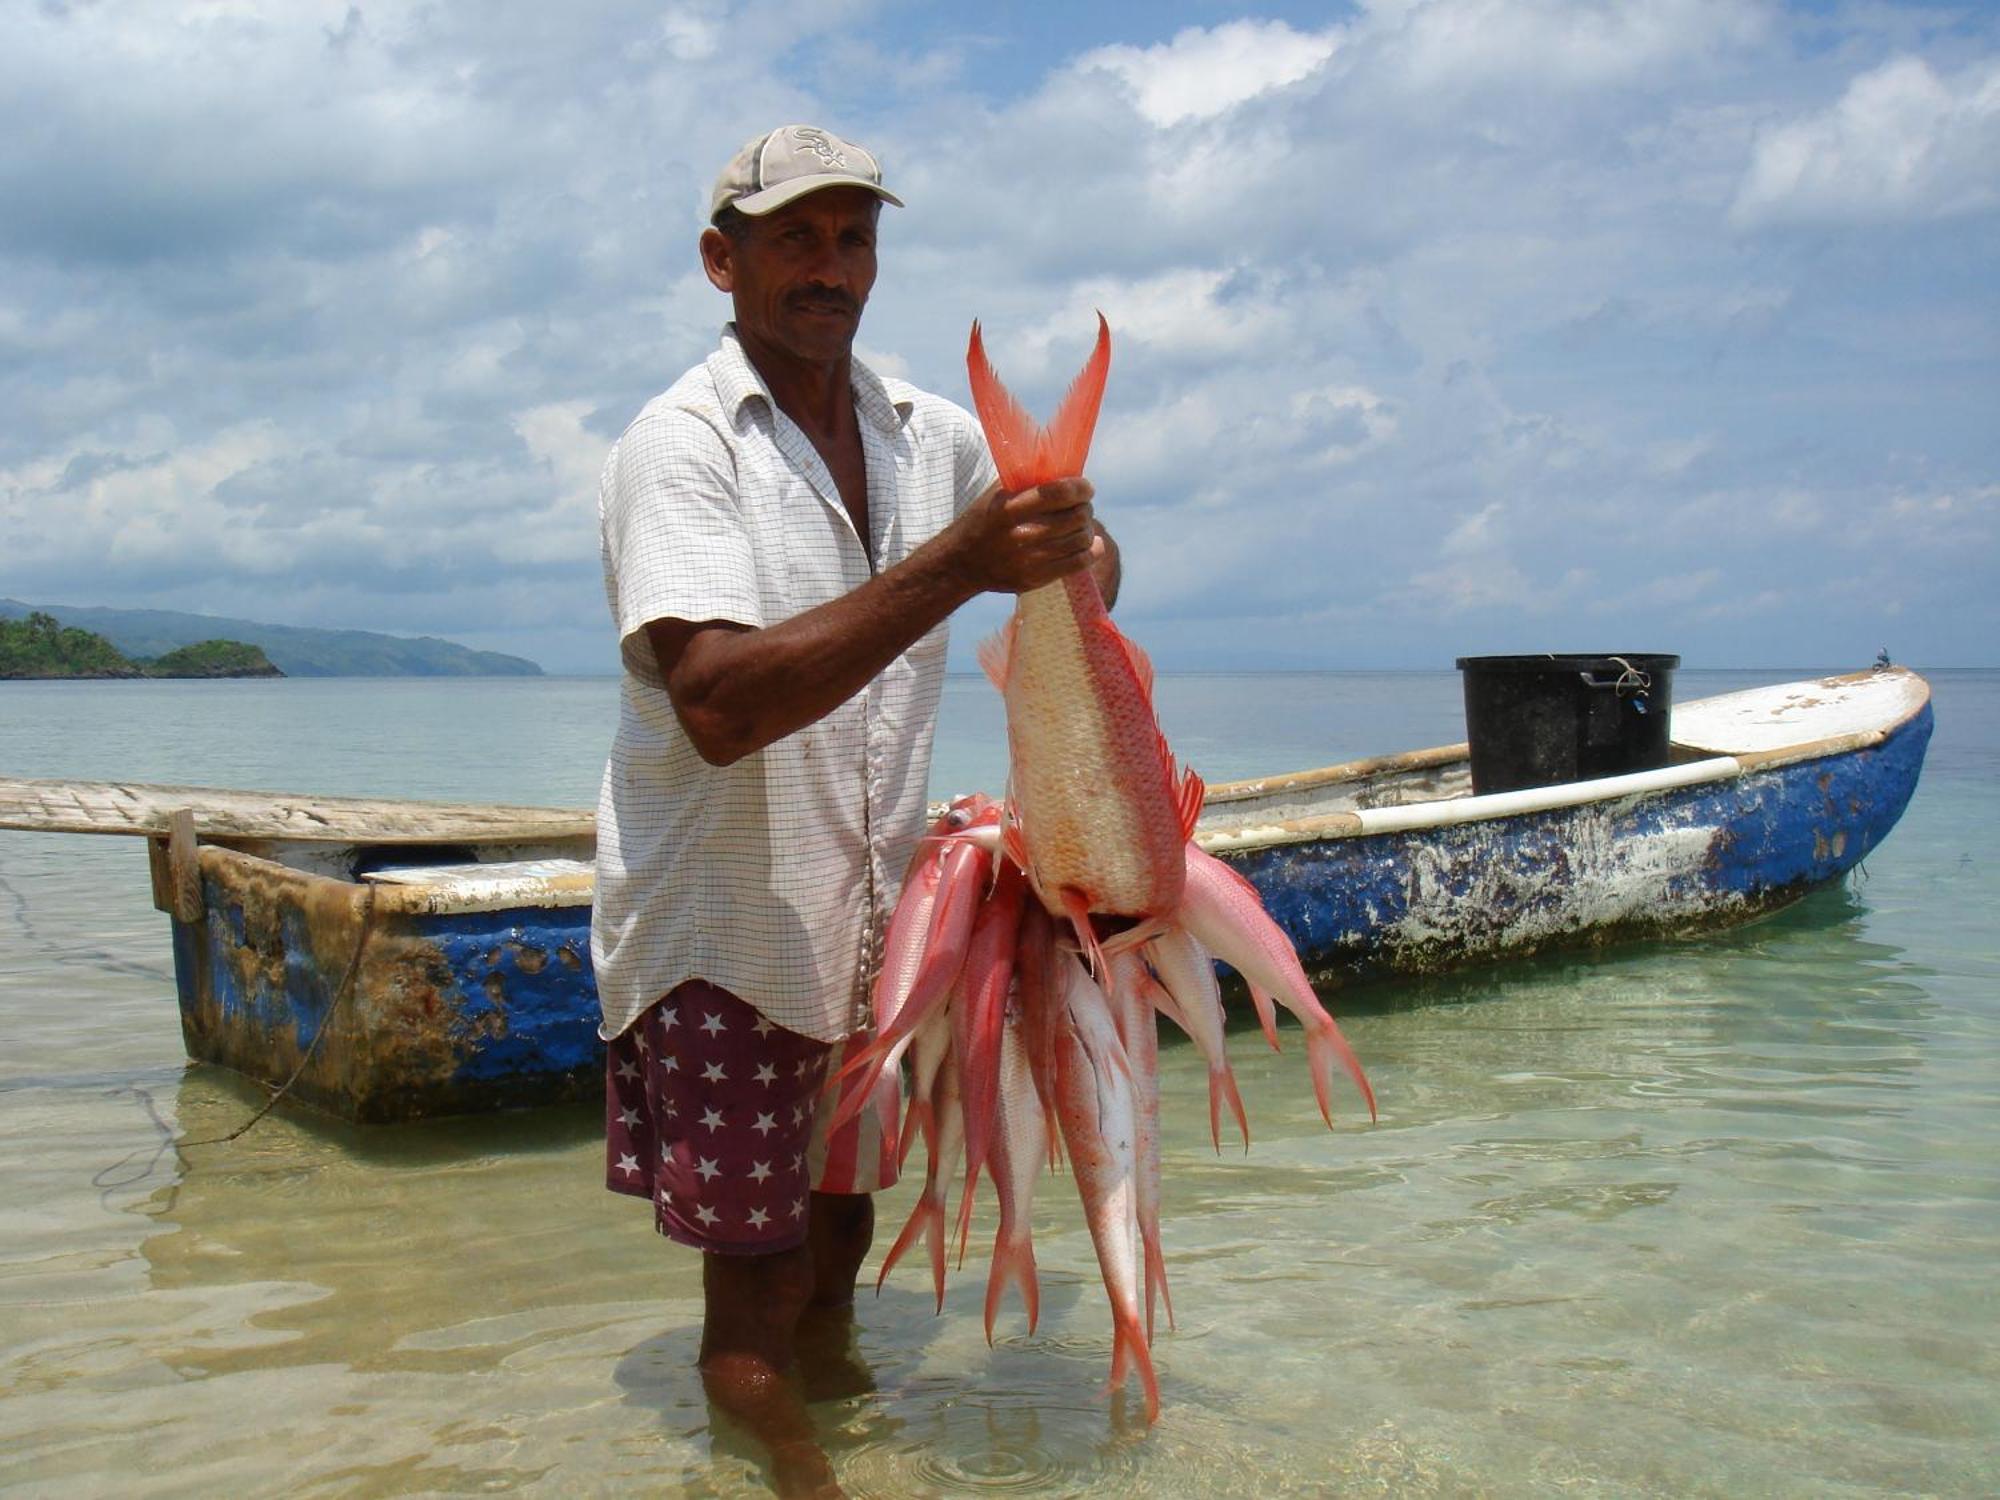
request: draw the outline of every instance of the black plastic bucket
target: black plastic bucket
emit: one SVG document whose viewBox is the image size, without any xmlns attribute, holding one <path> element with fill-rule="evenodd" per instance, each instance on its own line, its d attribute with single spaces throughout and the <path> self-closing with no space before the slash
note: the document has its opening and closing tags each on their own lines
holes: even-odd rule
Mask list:
<svg viewBox="0 0 2000 1500">
<path fill-rule="evenodd" d="M 1680 657 L 1660 654 L 1570 655 L 1460 657 L 1474 792 L 1487 793 L 1550 785 L 1660 767 L 1668 764 L 1672 674 Z"/>
</svg>

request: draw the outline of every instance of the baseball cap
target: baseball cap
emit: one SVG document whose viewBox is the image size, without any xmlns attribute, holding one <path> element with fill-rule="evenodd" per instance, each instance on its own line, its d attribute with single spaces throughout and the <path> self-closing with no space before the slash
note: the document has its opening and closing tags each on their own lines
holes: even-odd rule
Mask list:
<svg viewBox="0 0 2000 1500">
<path fill-rule="evenodd" d="M 753 217 L 769 213 L 809 193 L 831 187 L 861 187 L 896 207 L 903 202 L 883 186 L 880 166 L 872 153 L 817 126 L 785 125 L 747 142 L 718 177 L 711 199 L 711 221 L 728 206 Z"/>
</svg>

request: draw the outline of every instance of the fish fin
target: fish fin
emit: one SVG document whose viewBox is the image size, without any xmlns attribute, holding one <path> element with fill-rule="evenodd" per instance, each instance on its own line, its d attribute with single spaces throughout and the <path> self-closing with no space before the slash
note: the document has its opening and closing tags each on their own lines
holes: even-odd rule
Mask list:
<svg viewBox="0 0 2000 1500">
<path fill-rule="evenodd" d="M 1244 1104 L 1232 1071 L 1225 1060 L 1224 1065 L 1210 1074 L 1210 1095 L 1212 1134 L 1215 1138 L 1215 1148 L 1219 1155 L 1219 1129 L 1218 1104 L 1226 1099 L 1238 1124 L 1246 1154 L 1250 1146 L 1250 1136 Z"/>
<path fill-rule="evenodd" d="M 1336 1025 L 1329 1017 L 1323 1024 L 1311 1024 L 1306 1027 L 1308 1060 L 1316 1097 L 1327 1125 L 1331 1129 L 1330 1091 L 1333 1068 L 1336 1061 L 1341 1064 L 1357 1086 L 1369 1110 L 1371 1122 L 1378 1118 L 1375 1096 L 1357 1058 Z"/>
<path fill-rule="evenodd" d="M 845 1087 L 829 1121 L 828 1133 L 836 1132 L 855 1119 L 873 1096 L 875 1088 L 882 1077 L 886 1056 L 872 1045 L 858 1054 L 828 1082 L 826 1092 Z"/>
<path fill-rule="evenodd" d="M 930 1153 L 935 1151 L 933 1108 L 929 1100 L 912 1097 L 909 1102 L 899 1137 L 898 1166 L 899 1172 L 920 1135 Z"/>
<path fill-rule="evenodd" d="M 1107 973 L 1107 959 L 1100 945 L 1091 921 L 1087 896 L 1076 888 L 1065 886 L 1057 893 L 1075 933 L 1092 977 L 1102 984 Z"/>
<path fill-rule="evenodd" d="M 1010 804 L 1010 811 L 1002 826 L 1001 839 L 1002 849 L 1008 859 L 1025 872 L 1030 873 L 1028 852 L 1017 816 L 1013 815 Z"/>
<path fill-rule="evenodd" d="M 1246 976 L 1246 984 L 1264 1036 L 1271 1050 L 1277 1052 L 1282 1050 L 1277 1033 L 1275 1017 L 1275 1005 L 1271 994 L 1258 985 L 1249 981 Z"/>
<path fill-rule="evenodd" d="M 962 1270 L 967 1250 L 978 1173 L 977 1169 L 969 1169 L 962 1190 L 958 1219 L 958 1268 Z"/>
<path fill-rule="evenodd" d="M 1112 1372 L 1105 1391 L 1107 1395 L 1123 1386 L 1129 1369 L 1136 1367 L 1145 1393 L 1148 1424 L 1157 1422 L 1160 1409 L 1158 1381 L 1151 1360 L 1147 1342 L 1134 1314 L 1113 1312 L 1114 1335 Z"/>
<path fill-rule="evenodd" d="M 1015 618 L 1011 614 L 1000 629 L 979 644 L 976 655 L 982 668 L 994 687 L 1004 695 L 1011 672 L 1013 654 L 1017 630 Z"/>
<path fill-rule="evenodd" d="M 1098 336 L 1093 352 L 1065 395 L 1049 428 L 1044 431 L 1001 383 L 986 354 L 979 322 L 973 324 L 967 352 L 968 376 L 974 404 L 1003 486 L 1012 493 L 1052 480 L 1082 474 L 1108 374 L 1110 351 L 1108 325 L 1100 312 Z"/>
<path fill-rule="evenodd" d="M 916 1203 L 907 1222 L 887 1255 L 878 1274 L 877 1287 L 878 1295 L 891 1269 L 920 1236 L 926 1239 L 932 1265 L 937 1301 L 937 1311 L 941 1314 L 944 1297 L 945 1263 L 943 1236 L 943 1203 L 928 1191 Z"/>
<path fill-rule="evenodd" d="M 979 322 L 975 321 L 972 326 L 967 355 L 968 377 L 974 404 L 1002 485 L 1010 492 L 1031 488 L 1036 481 L 1031 476 L 1041 431 L 1037 423 L 1001 383 L 986 354 Z"/>
<path fill-rule="evenodd" d="M 1146 1329 L 1148 1342 L 1153 1338 L 1153 1308 L 1156 1295 L 1164 1306 L 1170 1330 L 1177 1330 L 1158 1232 L 1158 1226 L 1155 1222 L 1150 1233 L 1144 1236 L 1144 1272 L 1146 1303 Z"/>
<path fill-rule="evenodd" d="M 1154 689 L 1155 673 L 1148 654 L 1135 642 L 1121 631 L 1106 614 L 1096 621 L 1096 628 L 1114 642 L 1121 652 L 1146 697 L 1150 700 Z"/>
<path fill-rule="evenodd" d="M 1011 1281 L 1019 1288 L 1027 1317 L 1027 1331 L 1032 1335 L 1038 1322 L 1039 1302 L 1037 1271 L 1030 1237 L 1024 1234 L 1011 1245 L 997 1234 L 985 1301 L 985 1330 L 988 1343 L 992 1345 L 995 1322 L 1006 1285 Z"/>
<path fill-rule="evenodd" d="M 1182 842 L 1186 842 L 1192 838 L 1205 802 L 1206 786 L 1200 775 L 1191 768 L 1184 768 L 1178 791 L 1179 811 Z"/>
<path fill-rule="evenodd" d="M 1246 1154 L 1250 1146 L 1250 1133 L 1248 1129 L 1246 1111 L 1232 1070 L 1224 1058 L 1220 1066 L 1210 1068 L 1209 1076 L 1209 1107 L 1213 1148 L 1220 1155 L 1220 1122 L 1222 1106 L 1227 1103 L 1239 1128 Z"/>
<path fill-rule="evenodd" d="M 1107 321 L 1099 311 L 1097 338 L 1091 355 L 1065 395 L 1043 439 L 1040 454 L 1049 472 L 1039 474 L 1034 482 L 1083 474 L 1107 378 L 1110 355 L 1110 339 Z"/>
</svg>

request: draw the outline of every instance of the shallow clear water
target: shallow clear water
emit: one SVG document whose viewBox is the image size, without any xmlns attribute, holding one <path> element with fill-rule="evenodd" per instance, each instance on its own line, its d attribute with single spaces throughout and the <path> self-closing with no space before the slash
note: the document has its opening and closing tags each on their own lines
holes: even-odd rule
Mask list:
<svg viewBox="0 0 2000 1500">
<path fill-rule="evenodd" d="M 1331 1135 L 1318 1120 L 1297 1048 L 1272 1057 L 1252 1030 L 1231 1037 L 1255 1138 L 1251 1152 L 1209 1150 L 1203 1072 L 1184 1045 L 1164 1051 L 1166 1250 L 1180 1328 L 1155 1345 L 1166 1411 L 1149 1432 L 1136 1402 L 1101 1399 L 1110 1329 L 1068 1180 L 1045 1182 L 1036 1217 L 1044 1319 L 1032 1338 L 1011 1303 L 993 1350 L 981 1335 L 982 1263 L 956 1275 L 941 1319 L 913 1270 L 864 1303 L 851 1368 L 813 1406 L 844 1485 L 859 1494 L 1985 1495 L 2000 1485 L 2000 1381 L 1990 1275 L 2000 1237 L 1992 1084 L 1999 1058 L 2000 673 L 1934 675 L 1938 728 L 1922 786 L 1901 825 L 1853 883 L 1735 933 L 1344 994 L 1338 1008 L 1384 1106 L 1372 1128 L 1349 1106 Z M 134 841 L 0 833 L 0 1486 L 26 1494 L 758 1493 L 757 1468 L 739 1437 L 715 1429 L 691 1366 L 700 1298 L 695 1258 L 656 1238 L 642 1206 L 604 1192 L 593 1110 L 358 1130 L 281 1108 L 236 1143 L 203 1147 L 255 1111 L 255 1089 L 182 1059 L 163 916 L 151 910 L 143 851 Z M 588 804 L 615 710 L 607 681 L 500 681 L 0 684 L 0 767 L 17 774 Z M 1460 738 L 1452 673 L 1164 678 L 1159 701 L 1176 749 L 1215 780 Z M 952 681 L 934 790 L 999 786 L 998 704 L 982 682 Z M 1799 674 L 1681 673 L 1681 699 Z M 882 1200 L 883 1243 L 911 1199 L 902 1188 Z"/>
</svg>

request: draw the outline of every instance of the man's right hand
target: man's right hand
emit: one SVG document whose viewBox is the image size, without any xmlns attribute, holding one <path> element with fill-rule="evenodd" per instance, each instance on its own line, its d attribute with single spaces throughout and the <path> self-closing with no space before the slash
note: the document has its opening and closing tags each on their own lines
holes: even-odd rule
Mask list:
<svg viewBox="0 0 2000 1500">
<path fill-rule="evenodd" d="M 1022 593 L 1058 580 L 1091 564 L 1098 533 L 1090 504 L 1095 491 L 1089 481 L 1081 476 L 1053 481 L 1009 495 L 996 483 L 965 509 L 942 537 L 964 577 L 980 592 Z"/>
</svg>

